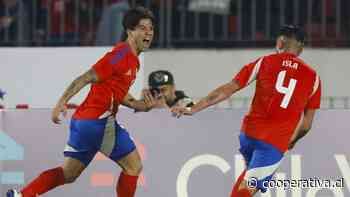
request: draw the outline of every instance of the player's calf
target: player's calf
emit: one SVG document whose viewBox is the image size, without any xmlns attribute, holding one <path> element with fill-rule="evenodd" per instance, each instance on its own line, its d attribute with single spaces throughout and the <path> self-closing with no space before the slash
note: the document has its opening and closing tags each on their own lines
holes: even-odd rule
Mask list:
<svg viewBox="0 0 350 197">
<path fill-rule="evenodd" d="M 248 184 L 246 180 L 243 180 L 240 184 L 238 190 L 239 191 L 240 191 L 244 190 L 249 192 L 250 196 L 254 196 L 258 191 L 258 188 L 254 187 L 252 187 L 248 186 Z"/>
<path fill-rule="evenodd" d="M 80 175 L 86 167 L 84 163 L 83 163 L 77 159 L 69 157 L 66 157 L 62 168 L 63 170 L 65 184 L 73 183 Z"/>
<path fill-rule="evenodd" d="M 140 157 L 136 149 L 129 154 L 123 158 L 118 161 L 118 163 L 122 168 L 123 170 L 120 175 L 116 189 L 117 195 L 119 197 L 134 197 L 136 190 L 138 177 L 142 170 L 142 165 Z"/>
</svg>

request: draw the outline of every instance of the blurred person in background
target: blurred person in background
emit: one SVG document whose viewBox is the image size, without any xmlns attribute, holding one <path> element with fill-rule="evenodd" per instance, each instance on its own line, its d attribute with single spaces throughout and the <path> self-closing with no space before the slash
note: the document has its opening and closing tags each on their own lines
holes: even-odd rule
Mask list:
<svg viewBox="0 0 350 197">
<path fill-rule="evenodd" d="M 80 0 L 79 3 L 79 21 L 80 27 L 79 25 L 80 41 L 80 45 L 87 46 L 95 45 L 95 40 L 97 33 L 98 26 L 101 20 L 103 14 L 105 10 L 105 8 L 109 7 L 115 0 L 108 0 L 110 1 L 104 0 L 105 1 L 99 0 Z M 122 18 L 125 13 L 125 11 L 121 17 Z M 113 46 L 116 42 L 112 44 Z"/>
<path fill-rule="evenodd" d="M 264 56 L 259 58 L 253 62 L 246 65 L 234 76 L 232 80 L 211 92 L 192 107 L 176 107 L 172 108 L 172 112 L 178 117 L 182 115 L 192 115 L 224 100 L 253 82 L 256 81 L 255 94 L 249 111 L 243 121 L 239 137 L 240 147 L 240 151 L 245 161 L 246 167 L 234 185 L 232 190 L 231 197 L 253 197 L 258 191 L 266 192 L 268 188 L 266 183 L 271 180 L 276 171 L 280 165 L 285 153 L 294 147 L 296 143 L 310 131 L 316 110 L 320 108 L 321 88 L 321 81 L 315 70 L 305 63 L 298 57 L 303 51 L 305 40 L 303 31 L 298 27 L 291 25 L 281 27 L 276 40 L 276 45 L 277 53 Z"/>
<path fill-rule="evenodd" d="M 7 197 L 35 197 L 43 194 L 59 186 L 74 182 L 91 162 L 95 156 L 97 152 L 100 152 L 119 165 L 122 169 L 116 188 L 117 197 L 134 197 L 137 186 L 137 181 L 142 169 L 142 164 L 141 159 L 134 142 L 125 128 L 119 125 L 115 118 L 118 111 L 119 105 L 124 105 L 135 110 L 146 111 L 154 105 L 137 99 L 128 93 L 129 89 L 134 83 L 140 65 L 138 55 L 149 48 L 152 42 L 154 33 L 153 29 L 154 19 L 152 12 L 146 8 L 138 7 L 129 10 L 123 18 L 123 26 L 127 36 L 125 40 L 116 44 L 114 48 L 104 56 L 86 72 L 74 80 L 63 93 L 52 112 L 52 121 L 58 125 L 60 122 L 60 113 L 65 114 L 67 109 L 66 105 L 72 97 L 78 93 L 85 86 L 91 84 L 90 90 L 85 100 L 78 107 L 74 113 L 70 122 L 70 132 L 64 153 L 64 160 L 63 165 L 44 171 L 30 183 L 24 186 L 20 192 L 12 189 L 7 192 Z"/>
<path fill-rule="evenodd" d="M 142 5 L 142 1 L 138 0 L 112 0 L 110 5 L 105 9 L 104 8 L 103 13 L 100 21 L 98 25 L 95 42 L 95 45 L 100 46 L 113 45 L 119 41 L 122 40 L 123 29 L 122 22 L 122 17 L 127 10 L 131 7 L 135 7 L 138 5 Z"/>
<path fill-rule="evenodd" d="M 184 107 L 190 107 L 194 105 L 193 99 L 189 97 L 182 91 L 176 89 L 175 82 L 174 78 L 171 72 L 164 70 L 158 70 L 149 74 L 148 79 L 148 89 L 144 89 L 142 95 L 143 99 L 144 99 L 148 102 L 155 103 L 154 108 L 170 108 L 175 106 Z"/>
<path fill-rule="evenodd" d="M 40 0 L 37 5 L 38 9 L 37 19 L 38 21 L 38 27 L 34 33 L 36 40 L 37 45 L 41 45 L 43 43 L 47 40 L 48 41 L 48 45 L 53 46 L 72 45 L 76 45 L 79 43 L 78 30 L 78 25 L 75 19 L 76 19 L 78 12 L 78 2 L 71 0 Z"/>
<path fill-rule="evenodd" d="M 29 20 L 27 8 L 21 0 L 0 0 L 0 45 L 5 46 L 9 46 L 24 45 L 28 44 L 29 38 L 29 31 L 30 27 L 29 24 Z"/>
<path fill-rule="evenodd" d="M 97 23 L 102 11 L 103 2 L 96 0 L 91 1 L 89 0 L 81 0 L 77 1 L 71 0 L 38 0 L 36 7 L 37 12 L 36 14 L 37 26 L 34 33 L 35 45 L 44 45 L 44 42 L 51 46 L 64 46 L 87 45 L 93 45 L 94 33 L 96 30 Z"/>
</svg>

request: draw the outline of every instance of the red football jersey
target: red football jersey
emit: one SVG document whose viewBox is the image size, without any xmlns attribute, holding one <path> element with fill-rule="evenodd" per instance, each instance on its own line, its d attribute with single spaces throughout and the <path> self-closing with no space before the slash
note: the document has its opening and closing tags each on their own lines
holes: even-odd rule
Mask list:
<svg viewBox="0 0 350 197">
<path fill-rule="evenodd" d="M 115 115 L 118 109 L 118 107 L 122 102 L 124 98 L 127 94 L 131 85 L 134 83 L 139 66 L 139 62 L 138 58 L 131 50 L 128 44 L 123 42 L 116 45 L 113 50 L 109 52 L 93 66 L 93 68 L 99 78 L 99 82 L 92 84 L 89 92 L 85 100 L 77 109 L 73 116 L 74 119 L 100 119 L 111 115 Z"/>
<path fill-rule="evenodd" d="M 239 84 L 241 89 L 255 80 L 256 84 L 255 94 L 251 106 L 250 110 L 243 120 L 242 130 L 248 136 L 271 144 L 283 152 L 287 151 L 289 141 L 301 119 L 304 109 L 316 109 L 320 107 L 321 89 L 321 84 L 320 79 L 316 72 L 295 55 L 288 53 L 280 53 L 262 57 L 255 61 L 244 66 L 234 78 Z"/>
</svg>

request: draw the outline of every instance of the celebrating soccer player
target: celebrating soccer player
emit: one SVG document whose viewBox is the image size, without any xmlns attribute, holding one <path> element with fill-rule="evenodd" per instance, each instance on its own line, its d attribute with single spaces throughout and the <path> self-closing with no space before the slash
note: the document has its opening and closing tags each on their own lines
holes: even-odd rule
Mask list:
<svg viewBox="0 0 350 197">
<path fill-rule="evenodd" d="M 296 142 L 310 131 L 315 111 L 320 107 L 321 87 L 320 78 L 313 69 L 301 60 L 298 56 L 303 51 L 304 43 L 304 32 L 296 26 L 288 25 L 282 27 L 278 35 L 276 42 L 277 53 L 261 57 L 249 64 L 245 65 L 235 77 L 229 82 L 219 87 L 213 91 L 206 97 L 202 99 L 192 107 L 176 107 L 172 108 L 172 112 L 179 117 L 182 115 L 192 115 L 210 106 L 225 100 L 237 91 L 256 81 L 256 85 L 255 94 L 249 112 L 244 118 L 239 137 L 240 143 L 240 151 L 244 158 L 246 163 L 246 168 L 235 184 L 232 190 L 231 197 L 250 197 L 259 191 L 265 192 L 268 189 L 263 186 L 263 182 L 270 180 L 280 164 L 285 152 L 289 149 L 293 148 Z M 252 179 L 256 180 L 256 187 L 248 187 L 247 182 Z"/>
<path fill-rule="evenodd" d="M 136 191 L 137 181 L 142 168 L 141 160 L 134 143 L 130 137 L 126 129 L 121 126 L 116 122 L 115 117 L 118 110 L 118 106 L 122 104 L 139 111 L 147 111 L 153 104 L 149 102 L 136 100 L 128 92 L 129 88 L 134 82 L 140 65 L 138 57 L 139 54 L 150 47 L 154 33 L 153 27 L 154 23 L 154 18 L 152 12 L 142 6 L 128 10 L 123 19 L 123 25 L 125 33 L 125 40 L 119 43 L 84 74 L 76 78 L 65 91 L 57 103 L 52 112 L 52 121 L 55 123 L 60 123 L 59 116 L 61 112 L 65 112 L 68 101 L 84 87 L 91 83 L 91 89 L 86 99 L 77 109 L 73 115 L 70 125 L 70 135 L 64 153 L 65 158 L 63 165 L 43 172 L 29 184 L 24 187 L 21 191 L 11 190 L 7 191 L 7 197 L 35 197 L 45 193 L 61 185 L 74 182 L 76 179 L 89 164 L 97 152 L 99 151 L 117 163 L 122 169 L 116 188 L 117 197 L 133 197 Z"/>
</svg>

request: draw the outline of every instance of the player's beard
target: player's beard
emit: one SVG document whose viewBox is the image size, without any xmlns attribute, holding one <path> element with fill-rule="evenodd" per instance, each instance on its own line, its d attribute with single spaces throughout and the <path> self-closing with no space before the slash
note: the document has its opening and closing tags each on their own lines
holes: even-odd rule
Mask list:
<svg viewBox="0 0 350 197">
<path fill-rule="evenodd" d="M 149 44 L 147 44 L 143 42 L 142 43 L 141 45 L 142 51 L 146 51 L 149 47 Z"/>
<path fill-rule="evenodd" d="M 134 44 L 135 42 L 136 49 L 138 53 L 139 56 L 139 53 L 143 52 L 144 50 L 143 42 L 139 40 L 136 40 L 135 38 L 134 42 L 135 40 Z"/>
</svg>

